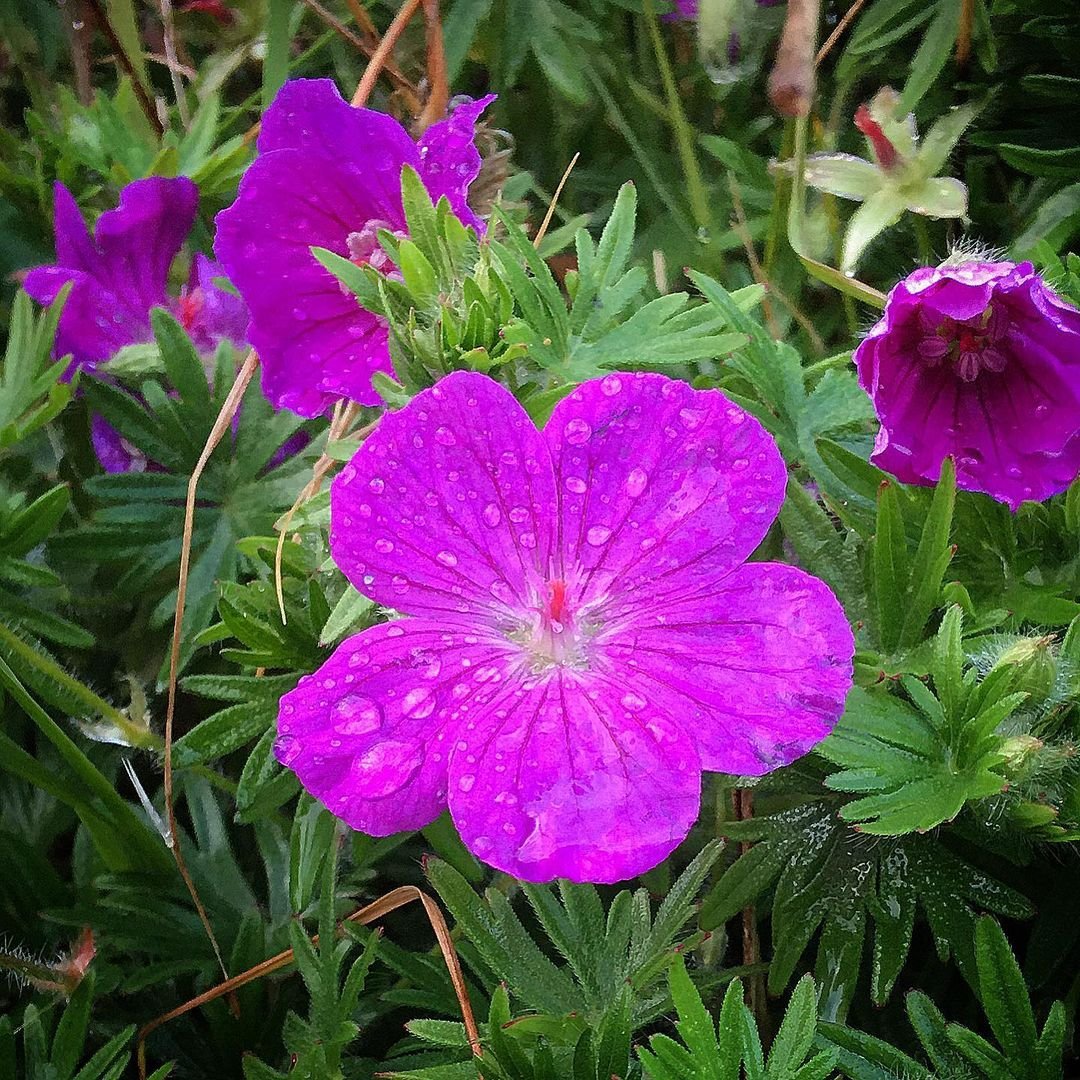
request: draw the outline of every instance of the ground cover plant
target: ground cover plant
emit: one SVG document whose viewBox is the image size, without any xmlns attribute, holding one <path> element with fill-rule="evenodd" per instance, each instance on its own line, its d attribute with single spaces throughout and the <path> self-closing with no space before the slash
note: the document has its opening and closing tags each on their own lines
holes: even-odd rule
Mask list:
<svg viewBox="0 0 1080 1080">
<path fill-rule="evenodd" d="M 0 11 L 0 296 L 7 336 L 0 374 L 0 970 L 0 1076 L 47 1080 L 155 1077 L 470 1080 L 1047 1080 L 1077 1076 L 1080 859 L 1080 147 L 1075 145 L 1080 19 L 1073 0 L 237 0 L 15 0 Z"/>
</svg>

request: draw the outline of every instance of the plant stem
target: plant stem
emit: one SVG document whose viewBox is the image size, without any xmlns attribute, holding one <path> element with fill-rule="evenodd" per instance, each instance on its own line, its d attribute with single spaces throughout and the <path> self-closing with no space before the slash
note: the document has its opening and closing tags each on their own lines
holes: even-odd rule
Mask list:
<svg viewBox="0 0 1080 1080">
<path fill-rule="evenodd" d="M 659 68 L 678 150 L 688 190 L 688 196 L 693 216 L 699 229 L 709 230 L 712 223 L 710 203 L 694 147 L 695 136 L 682 105 L 675 79 L 660 31 L 652 0 L 644 0 L 644 11 L 656 61 Z"/>
</svg>

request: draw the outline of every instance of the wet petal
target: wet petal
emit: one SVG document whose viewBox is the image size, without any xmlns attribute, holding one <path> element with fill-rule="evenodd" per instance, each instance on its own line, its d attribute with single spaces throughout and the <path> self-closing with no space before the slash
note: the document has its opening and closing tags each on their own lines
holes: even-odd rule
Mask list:
<svg viewBox="0 0 1080 1080">
<path fill-rule="evenodd" d="M 691 740 L 672 719 L 671 704 L 659 690 L 648 702 L 638 693 L 633 673 L 614 669 L 584 674 L 563 668 L 531 681 L 512 679 L 507 686 L 484 676 L 483 690 L 470 704 L 471 729 L 460 729 L 451 761 L 448 793 L 451 814 L 465 844 L 479 859 L 527 881 L 547 881 L 560 876 L 574 881 L 617 882 L 642 874 L 663 860 L 686 835 L 697 816 L 700 796 L 700 766 Z"/>
<path fill-rule="evenodd" d="M 775 444 L 759 423 L 718 391 L 698 391 L 661 375 L 616 373 L 581 386 L 557 406 L 544 432 L 554 455 L 560 507 L 562 574 L 575 585 L 580 604 L 611 595 L 610 618 L 623 606 L 665 602 L 664 598 L 711 586 L 741 562 L 757 547 L 777 514 L 784 497 L 786 470 Z"/>
<path fill-rule="evenodd" d="M 644 608 L 600 645 L 613 663 L 625 665 L 642 676 L 642 697 L 653 704 L 658 693 L 679 699 L 671 708 L 695 743 L 704 770 L 756 776 L 786 764 L 805 753 L 829 733 L 841 713 L 852 679 L 853 637 L 840 604 L 824 582 L 783 564 L 750 563 L 732 572 L 710 596 L 671 601 L 662 609 Z"/>
<path fill-rule="evenodd" d="M 468 672 L 500 661 L 503 652 L 498 642 L 486 641 L 421 620 L 404 620 L 374 627 L 346 640 L 318 671 L 302 679 L 296 689 L 281 698 L 275 755 L 296 773 L 304 787 L 334 814 L 358 831 L 380 836 L 428 825 L 446 807 L 447 761 L 459 721 L 458 713 L 471 691 Z"/>
<path fill-rule="evenodd" d="M 418 395 L 401 411 L 388 414 L 334 482 L 331 495 L 331 550 L 336 562 L 358 589 L 382 604 L 416 615 L 434 615 L 455 621 L 520 622 L 540 597 L 553 547 L 554 492 L 550 457 L 543 439 L 524 410 L 505 389 L 486 376 L 459 371 Z"/>
<path fill-rule="evenodd" d="M 317 183 L 312 183 L 312 159 L 300 150 L 280 150 L 257 160 L 244 176 L 236 202 L 216 217 L 215 254 L 251 311 L 250 341 L 262 358 L 264 391 L 277 408 L 286 407 L 308 417 L 320 415 L 341 395 L 367 405 L 379 402 L 370 384 L 374 370 L 391 371 L 385 324 L 364 309 L 311 254 L 311 246 L 323 246 L 347 258 L 349 235 L 390 211 L 373 200 L 360 167 L 349 163 L 319 162 Z"/>
<path fill-rule="evenodd" d="M 354 167 L 353 176 L 363 177 L 357 192 L 379 211 L 368 215 L 396 221 L 401 218 L 400 175 L 404 163 L 419 168 L 420 158 L 416 145 L 402 126 L 391 116 L 374 110 L 354 108 L 343 99 L 332 81 L 327 79 L 298 79 L 285 82 L 263 117 L 257 146 L 261 156 L 285 149 L 299 151 L 308 163 L 308 170 L 300 189 L 313 191 L 322 184 L 321 168 L 330 163 Z"/>
<path fill-rule="evenodd" d="M 446 119 L 431 126 L 419 141 L 420 175 L 434 203 L 445 194 L 455 214 L 465 223 L 482 232 L 483 224 L 470 209 L 467 202 L 468 188 L 478 175 L 481 167 L 481 157 L 475 145 L 475 128 L 479 117 L 497 95 L 488 95 L 480 99 L 459 104 Z"/>
<path fill-rule="evenodd" d="M 197 212 L 198 194 L 196 185 L 186 177 L 151 177 L 128 184 L 121 193 L 119 206 L 99 216 L 95 231 L 95 242 L 101 256 L 95 276 L 147 323 L 152 306 L 166 304 L 169 269 L 192 227 Z"/>
</svg>

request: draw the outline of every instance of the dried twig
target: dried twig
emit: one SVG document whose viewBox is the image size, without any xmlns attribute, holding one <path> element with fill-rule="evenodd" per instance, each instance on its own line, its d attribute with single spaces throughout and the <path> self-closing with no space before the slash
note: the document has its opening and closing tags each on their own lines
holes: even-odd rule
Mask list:
<svg viewBox="0 0 1080 1080">
<path fill-rule="evenodd" d="M 533 241 L 534 248 L 539 249 L 549 227 L 562 191 L 568 179 L 580 156 L 580 152 L 576 152 L 564 172 L 557 186 L 540 227 Z"/>
<path fill-rule="evenodd" d="M 768 80 L 768 96 L 775 109 L 783 115 L 797 117 L 809 115 L 815 85 L 814 54 L 820 10 L 820 0 L 789 0 L 785 21 L 774 65 Z"/>
<path fill-rule="evenodd" d="M 958 68 L 964 68 L 969 58 L 971 48 L 975 10 L 974 0 L 961 0 L 959 24 L 955 56 L 955 62 Z"/>
<path fill-rule="evenodd" d="M 823 354 L 825 348 L 823 340 L 811 321 L 788 296 L 771 282 L 759 260 L 749 229 L 738 185 L 733 175 L 729 171 L 728 181 L 733 207 L 733 218 L 731 225 L 742 244 L 755 281 L 766 288 L 768 292 L 762 304 L 770 335 L 778 340 L 783 336 L 775 317 L 770 298 L 774 298 L 784 306 L 809 338 L 817 355 Z"/>
<path fill-rule="evenodd" d="M 108 39 L 118 62 L 130 79 L 132 87 L 140 106 L 158 137 L 164 134 L 165 129 L 132 63 L 108 18 L 100 0 L 84 0 L 92 13 L 96 23 Z"/>
<path fill-rule="evenodd" d="M 189 127 L 191 119 L 184 87 L 180 72 L 180 68 L 175 41 L 175 28 L 172 5 L 172 0 L 160 0 L 160 8 L 162 17 L 164 50 L 181 121 L 185 129 Z"/>
<path fill-rule="evenodd" d="M 368 66 L 351 100 L 354 107 L 364 107 L 373 91 L 379 75 L 387 66 L 389 59 L 398 40 L 411 19 L 420 6 L 423 0 L 406 0 L 388 28 L 386 34 L 372 55 Z"/>
<path fill-rule="evenodd" d="M 184 614 L 190 562 L 192 536 L 198 483 L 214 450 L 229 427 L 239 408 L 242 397 L 258 365 L 258 355 L 251 349 L 240 369 L 195 465 L 187 486 L 175 615 L 171 645 L 164 740 L 164 797 L 171 849 L 179 871 L 191 896 L 223 974 L 228 977 L 222 954 L 207 913 L 188 870 L 182 854 L 176 820 L 173 787 L 172 742 Z"/>
<path fill-rule="evenodd" d="M 456 995 L 467 1037 L 474 1056 L 480 1056 L 482 1051 L 479 1034 L 460 963 L 450 932 L 442 912 L 433 899 L 414 886 L 400 886 L 347 917 L 345 921 L 369 925 L 411 902 L 420 901 L 434 932 Z M 166 1023 L 211 1001 L 215 1000 L 288 965 L 293 959 L 293 950 L 288 949 L 223 982 L 149 1022 L 139 1030 L 137 1038 L 138 1069 L 141 1080 L 146 1080 L 147 1073 L 145 1041 L 149 1034 Z M 312 938 L 313 944 L 318 944 L 318 934 Z"/>
<path fill-rule="evenodd" d="M 438 0 L 423 0 L 426 40 L 426 54 L 429 91 L 426 103 L 417 123 L 417 127 L 420 133 L 445 116 L 449 99 L 449 89 L 444 40 Z"/>
<path fill-rule="evenodd" d="M 841 36 L 865 4 L 866 0 L 854 0 L 854 1 L 829 36 L 824 44 L 818 52 L 814 62 L 815 69 L 821 64 Z"/>
</svg>

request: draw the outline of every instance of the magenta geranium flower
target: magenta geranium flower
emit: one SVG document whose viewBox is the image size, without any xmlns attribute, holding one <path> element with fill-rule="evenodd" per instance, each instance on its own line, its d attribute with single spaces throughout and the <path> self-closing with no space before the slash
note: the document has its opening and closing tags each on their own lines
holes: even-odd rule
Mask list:
<svg viewBox="0 0 1080 1080">
<path fill-rule="evenodd" d="M 331 551 L 338 565 L 364 595 L 411 616 L 371 628 L 345 641 L 327 662 L 281 700 L 275 753 L 333 813 L 363 833 L 383 835 L 427 825 L 448 807 L 465 843 L 478 858 L 523 879 L 623 880 L 649 869 L 674 850 L 698 815 L 702 769 L 756 775 L 787 764 L 827 735 L 841 711 L 852 673 L 853 639 L 839 604 L 824 583 L 791 566 L 743 562 L 763 538 L 783 502 L 786 472 L 777 448 L 758 422 L 722 395 L 651 374 L 612 374 L 579 387 L 558 405 L 542 433 L 505 388 L 478 373 L 453 373 L 383 421 L 332 485 Z"/>
<path fill-rule="evenodd" d="M 465 200 L 482 162 L 473 142 L 476 120 L 494 97 L 461 104 L 446 120 L 431 126 L 417 144 L 391 116 L 346 104 L 330 80 L 295 80 L 284 85 L 263 118 L 258 143 L 259 156 L 242 179 L 236 203 L 218 215 L 215 252 L 252 311 L 251 341 L 261 357 L 263 390 L 274 404 L 310 417 L 322 414 L 342 396 L 367 405 L 380 402 L 370 383 L 374 371 L 391 372 L 386 322 L 358 306 L 355 298 L 310 253 L 313 246 L 324 247 L 355 262 L 386 270 L 390 264 L 376 237 L 380 228 L 405 236 L 400 179 L 403 166 L 415 168 L 434 200 L 445 194 L 456 216 L 478 230 L 482 225 Z"/>
<path fill-rule="evenodd" d="M 242 299 L 213 283 L 222 271 L 204 256 L 195 256 L 190 281 L 175 298 L 168 294 L 169 271 L 195 220 L 198 197 L 196 185 L 189 179 L 153 177 L 132 182 L 122 190 L 118 207 L 100 215 L 92 238 L 70 191 L 59 181 L 54 187 L 55 225 L 57 263 L 29 270 L 23 287 L 36 302 L 50 304 L 65 284 L 74 283 L 60 318 L 54 352 L 56 356 L 72 355 L 68 378 L 77 367 L 91 370 L 127 345 L 153 340 L 149 314 L 155 306 L 170 309 L 200 348 L 210 352 L 222 338 L 242 345 L 248 317 Z"/>
<path fill-rule="evenodd" d="M 73 283 L 57 329 L 53 355 L 73 357 L 65 378 L 81 368 L 92 372 L 124 346 L 153 340 L 150 313 L 157 306 L 171 311 L 201 351 L 210 354 L 223 339 L 242 347 L 249 315 L 241 298 L 214 283 L 223 271 L 202 253 L 194 257 L 188 282 L 174 298 L 168 292 L 169 269 L 194 224 L 198 198 L 197 186 L 190 179 L 151 177 L 125 186 L 117 208 L 100 215 L 92 238 L 70 191 L 60 182 L 53 187 L 57 264 L 30 269 L 23 287 L 36 302 L 50 304 L 65 284 Z M 145 471 L 149 461 L 99 415 L 91 416 L 91 438 L 97 457 L 107 472 Z"/>
<path fill-rule="evenodd" d="M 1048 288 L 1030 264 L 973 260 L 920 268 L 898 284 L 889 295 L 883 317 L 854 352 L 861 383 L 873 399 L 881 425 L 872 460 L 904 482 L 926 484 L 937 481 L 944 457 L 955 458 L 958 487 L 984 492 L 1015 509 L 1024 500 L 1042 500 L 1067 488 L 1080 472 L 1080 313 Z"/>
</svg>

